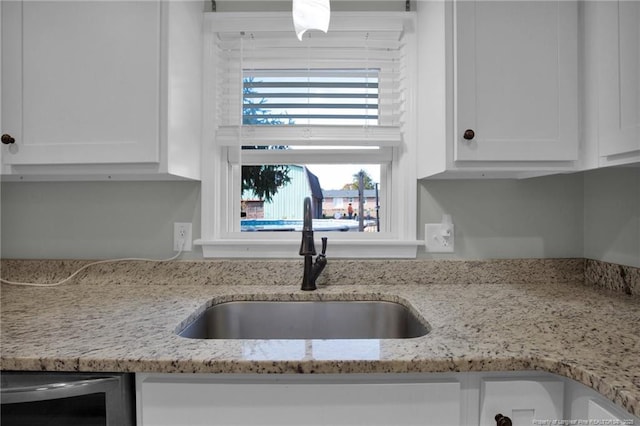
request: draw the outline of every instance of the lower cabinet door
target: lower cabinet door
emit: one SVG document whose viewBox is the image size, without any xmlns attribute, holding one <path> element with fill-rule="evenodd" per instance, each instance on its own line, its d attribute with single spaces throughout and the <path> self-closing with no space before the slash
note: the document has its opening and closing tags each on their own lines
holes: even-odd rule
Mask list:
<svg viewBox="0 0 640 426">
<path fill-rule="evenodd" d="M 563 420 L 564 390 L 564 381 L 537 379 L 497 379 L 482 379 L 480 394 L 481 401 L 480 426 L 496 426 L 496 415 L 500 414 L 510 418 L 514 426 L 535 424 L 539 421 L 546 422 L 542 424 L 553 424 L 553 420 Z"/>
<path fill-rule="evenodd" d="M 329 425 L 333 426 L 344 425 L 419 425 L 458 426 L 460 422 L 460 386 L 459 382 L 409 383 L 380 382 L 376 383 L 328 382 L 323 380 L 319 383 L 299 380 L 219 380 L 207 378 L 192 378 L 176 375 L 176 377 L 159 377 L 149 376 L 137 381 L 139 425 L 151 426 L 166 425 Z"/>
<path fill-rule="evenodd" d="M 588 410 L 587 415 L 588 421 L 592 424 L 608 424 L 617 425 L 632 424 L 633 420 L 626 418 L 621 418 L 607 409 L 603 404 L 594 399 L 593 399 L 588 402 Z"/>
</svg>

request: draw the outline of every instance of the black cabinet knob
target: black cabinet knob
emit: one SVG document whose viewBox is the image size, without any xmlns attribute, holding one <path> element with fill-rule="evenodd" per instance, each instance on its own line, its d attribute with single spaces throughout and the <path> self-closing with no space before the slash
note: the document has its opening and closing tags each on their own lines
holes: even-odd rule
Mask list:
<svg viewBox="0 0 640 426">
<path fill-rule="evenodd" d="M 8 145 L 16 143 L 15 142 L 15 138 L 8 134 L 2 134 L 1 139 L 2 144 Z"/>
<path fill-rule="evenodd" d="M 497 414 L 495 417 L 496 422 L 496 426 L 512 426 L 512 422 L 510 418 L 502 415 L 503 414 Z"/>
<path fill-rule="evenodd" d="M 470 140 L 474 139 L 475 135 L 475 133 L 472 129 L 468 129 L 464 131 L 463 138 L 466 140 Z"/>
</svg>

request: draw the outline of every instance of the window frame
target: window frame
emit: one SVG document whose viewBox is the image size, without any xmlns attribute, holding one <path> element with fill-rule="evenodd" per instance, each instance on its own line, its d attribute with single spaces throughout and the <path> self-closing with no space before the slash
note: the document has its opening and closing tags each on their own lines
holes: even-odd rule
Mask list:
<svg viewBox="0 0 640 426">
<path fill-rule="evenodd" d="M 299 233 L 284 232 L 262 233 L 233 232 L 234 224 L 240 216 L 240 191 L 233 190 L 240 175 L 240 163 L 234 161 L 234 156 L 240 156 L 239 147 L 222 147 L 216 143 L 216 85 L 214 81 L 215 57 L 214 53 L 215 33 L 222 27 L 240 30 L 267 30 L 274 27 L 285 28 L 292 26 L 290 14 L 278 12 L 264 13 L 213 12 L 205 14 L 204 73 L 202 171 L 201 196 L 201 238 L 193 243 L 202 246 L 204 258 L 285 258 L 298 257 L 300 238 Z M 381 182 L 386 188 L 381 205 L 384 209 L 381 215 L 389 232 L 371 233 L 364 232 L 332 233 L 315 232 L 317 242 L 323 235 L 329 238 L 328 258 L 416 258 L 417 246 L 423 242 L 416 240 L 417 193 L 417 142 L 416 121 L 417 53 L 414 12 L 333 12 L 330 30 L 338 28 L 356 30 L 378 29 L 388 27 L 390 14 L 402 20 L 406 29 L 403 39 L 406 51 L 405 64 L 405 76 L 407 87 L 404 94 L 404 122 L 402 126 L 402 142 L 397 146 L 383 148 L 391 151 L 392 163 L 381 171 Z M 358 161 L 366 164 L 366 159 Z M 293 28 L 291 34 L 295 38 Z"/>
</svg>

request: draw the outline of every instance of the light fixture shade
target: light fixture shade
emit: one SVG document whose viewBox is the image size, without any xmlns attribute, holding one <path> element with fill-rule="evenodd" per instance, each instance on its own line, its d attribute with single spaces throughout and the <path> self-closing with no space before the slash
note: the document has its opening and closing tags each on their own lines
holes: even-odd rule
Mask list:
<svg viewBox="0 0 640 426">
<path fill-rule="evenodd" d="M 295 31 L 299 40 L 301 40 L 304 33 L 308 30 L 314 29 L 322 31 L 326 33 L 328 30 L 330 19 L 330 0 L 293 0 L 293 5 L 292 12 Z"/>
</svg>

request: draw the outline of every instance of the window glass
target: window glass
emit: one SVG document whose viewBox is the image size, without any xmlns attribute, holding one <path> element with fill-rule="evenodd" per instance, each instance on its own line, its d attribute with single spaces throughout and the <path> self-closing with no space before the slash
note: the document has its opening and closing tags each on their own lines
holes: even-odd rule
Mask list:
<svg viewBox="0 0 640 426">
<path fill-rule="evenodd" d="M 348 232 L 379 231 L 378 212 L 380 184 L 380 165 L 328 164 L 247 164 L 244 160 L 241 171 L 241 217 L 240 230 L 244 232 L 265 231 L 298 231 L 302 229 L 303 199 L 309 196 L 312 201 L 315 230 Z M 344 125 L 356 126 L 377 125 L 378 70 L 352 69 L 249 69 L 243 71 L 243 125 L 255 126 Z M 305 146 L 281 144 L 272 145 L 242 145 L 245 159 L 250 153 L 259 158 L 261 154 L 284 158 L 295 150 L 302 153 L 301 159 L 305 160 Z M 331 156 L 335 151 L 336 159 L 342 149 L 369 151 L 374 147 L 358 146 L 352 147 L 338 146 L 313 146 Z M 314 154 L 307 150 L 309 160 Z"/>
<path fill-rule="evenodd" d="M 362 164 L 352 164 L 266 165 L 242 165 L 242 186 L 240 228 L 242 232 L 300 231 L 302 227 L 303 201 L 305 197 L 310 197 L 312 201 L 314 229 L 320 231 L 363 232 L 379 232 L 379 211 L 381 187 L 380 182 L 380 165 Z M 360 184 L 364 190 L 359 192 Z"/>
</svg>

